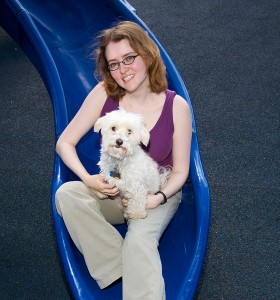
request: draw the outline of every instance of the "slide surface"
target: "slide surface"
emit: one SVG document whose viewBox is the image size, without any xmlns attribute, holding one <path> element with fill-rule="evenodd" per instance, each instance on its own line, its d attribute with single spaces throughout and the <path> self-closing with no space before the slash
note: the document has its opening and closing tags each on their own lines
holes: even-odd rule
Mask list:
<svg viewBox="0 0 280 300">
<path fill-rule="evenodd" d="M 54 111 L 56 140 L 71 120 L 81 105 L 85 97 L 97 82 L 94 78 L 94 61 L 92 54 L 96 37 L 101 30 L 120 20 L 131 20 L 138 23 L 146 29 L 158 45 L 167 68 L 169 87 L 185 98 L 192 107 L 185 85 L 165 50 L 147 26 L 138 18 L 133 9 L 126 1 L 116 0 L 51 0 L 43 2 L 32 0 L 2 0 L 0 4 L 0 24 L 19 45 L 30 59 L 41 75 L 49 92 Z M 193 127 L 193 133 L 191 155 L 190 177 L 183 189 L 184 197 L 177 213 L 160 241 L 159 249 L 163 265 L 163 273 L 166 284 L 167 299 L 190 299 L 194 297 L 201 273 L 207 244 L 210 214 L 210 197 L 208 184 L 201 163 L 198 145 L 194 115 L 192 113 Z M 73 244 L 64 225 L 63 221 L 56 212 L 54 201 L 54 196 L 57 189 L 62 183 L 77 178 L 64 165 L 59 158 L 55 156 L 52 190 L 52 198 L 53 216 L 59 249 L 64 269 L 73 294 L 76 299 L 121 299 L 121 281 L 104 290 L 100 290 L 96 283 L 89 275 L 82 256 Z M 90 131 L 78 144 L 78 155 L 90 173 L 95 173 L 99 171 L 96 165 L 99 159 L 99 137 Z M 126 230 L 125 225 L 116 227 L 124 236 Z"/>
</svg>

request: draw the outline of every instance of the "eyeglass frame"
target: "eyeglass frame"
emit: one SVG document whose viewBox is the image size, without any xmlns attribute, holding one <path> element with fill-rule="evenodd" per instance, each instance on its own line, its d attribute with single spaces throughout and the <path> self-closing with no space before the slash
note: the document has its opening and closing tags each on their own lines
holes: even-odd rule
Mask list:
<svg viewBox="0 0 280 300">
<path fill-rule="evenodd" d="M 108 70 L 111 71 L 115 71 L 119 69 L 121 63 L 126 66 L 126 65 L 130 65 L 134 62 L 136 57 L 140 56 L 140 54 L 136 54 L 138 55 L 129 55 L 121 61 L 112 63 L 110 64 L 108 64 Z M 116 64 L 117 68 L 112 70 L 111 68 L 110 70 L 110 65 L 112 64 Z M 133 60 L 129 63 L 125 63 L 125 60 L 128 58 L 133 58 Z"/>
</svg>

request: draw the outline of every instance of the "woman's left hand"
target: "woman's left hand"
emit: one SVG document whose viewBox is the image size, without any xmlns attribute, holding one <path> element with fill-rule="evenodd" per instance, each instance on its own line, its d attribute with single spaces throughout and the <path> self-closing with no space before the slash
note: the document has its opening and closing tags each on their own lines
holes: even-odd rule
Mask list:
<svg viewBox="0 0 280 300">
<path fill-rule="evenodd" d="M 155 208 L 160 205 L 163 200 L 161 195 L 153 195 L 149 194 L 147 198 L 147 200 L 146 209 L 150 209 Z M 127 207 L 128 203 L 129 200 L 125 198 L 122 198 L 121 202 L 124 207 Z"/>
<path fill-rule="evenodd" d="M 155 195 L 149 194 L 147 198 L 146 209 L 152 209 L 158 207 L 161 203 L 163 201 L 162 196 L 161 194 Z"/>
</svg>

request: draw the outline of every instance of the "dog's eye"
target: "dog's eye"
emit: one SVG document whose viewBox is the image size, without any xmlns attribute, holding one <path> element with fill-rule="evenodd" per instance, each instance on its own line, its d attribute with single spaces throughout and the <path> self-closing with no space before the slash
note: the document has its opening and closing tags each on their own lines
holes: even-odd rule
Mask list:
<svg viewBox="0 0 280 300">
<path fill-rule="evenodd" d="M 128 131 L 128 135 L 129 135 L 133 132 L 132 131 L 131 129 L 128 129 L 127 133 Z"/>
<path fill-rule="evenodd" d="M 116 131 L 116 127 L 113 126 L 111 129 L 112 131 Z"/>
</svg>

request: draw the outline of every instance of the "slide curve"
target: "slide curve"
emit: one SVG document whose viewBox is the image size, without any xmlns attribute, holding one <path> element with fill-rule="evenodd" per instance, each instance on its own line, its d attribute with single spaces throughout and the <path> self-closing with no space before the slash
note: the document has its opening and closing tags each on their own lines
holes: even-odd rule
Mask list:
<svg viewBox="0 0 280 300">
<path fill-rule="evenodd" d="M 93 74 L 95 65 L 92 54 L 98 33 L 120 20 L 131 20 L 144 27 L 158 45 L 167 68 L 169 87 L 185 98 L 192 109 L 188 93 L 182 79 L 167 53 L 151 31 L 136 14 L 134 9 L 127 1 L 115 0 L 51 0 L 43 2 L 35 0 L 0 0 L 0 24 L 6 31 L 19 45 L 37 69 L 43 79 L 52 101 L 55 121 L 55 134 L 57 139 L 76 113 L 88 93 L 97 83 Z M 184 196 L 178 211 L 160 240 L 159 248 L 163 266 L 163 274 L 166 284 L 166 293 L 167 299 L 193 299 L 198 285 L 206 250 L 208 237 L 210 217 L 210 195 L 208 183 L 201 163 L 194 115 L 192 110 L 192 122 L 193 132 L 191 154 L 190 176 L 183 189 Z M 55 192 L 61 184 L 67 181 L 76 179 L 75 175 L 63 164 L 59 157 L 55 154 L 51 201 L 57 241 L 65 273 L 75 299 L 122 299 L 121 280 L 107 289 L 101 290 L 90 276 L 86 267 L 82 256 L 72 242 L 62 220 L 56 211 L 54 201 Z M 99 159 L 99 139 L 95 133 L 89 132 L 79 143 L 77 148 L 79 157 L 90 173 L 98 172 L 97 163 Z M 125 225 L 115 226 L 124 236 L 126 230 Z"/>
</svg>

